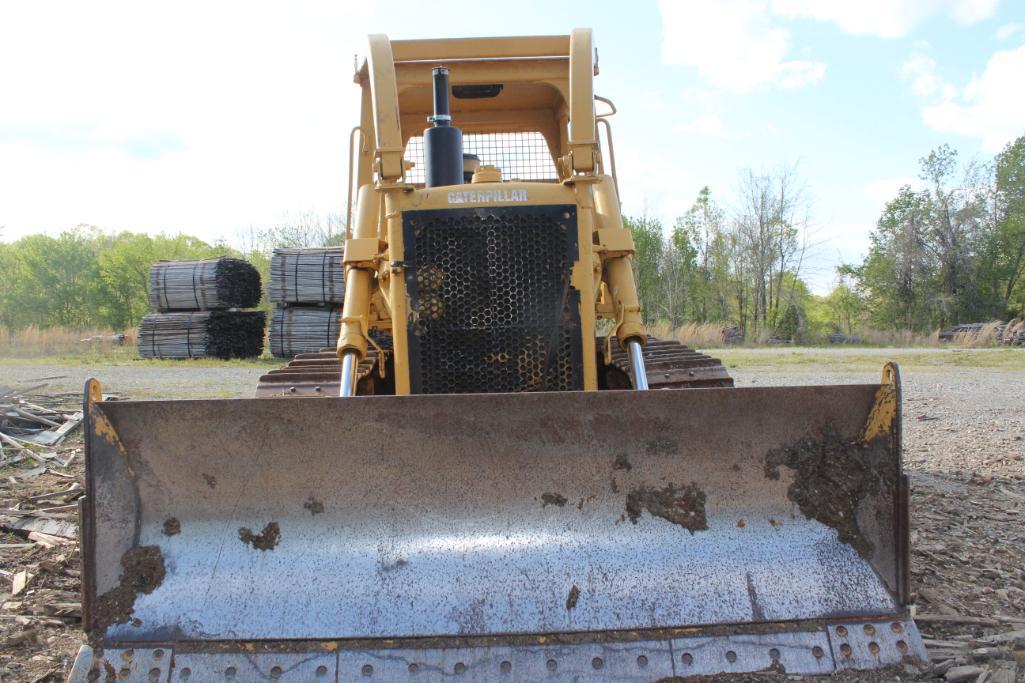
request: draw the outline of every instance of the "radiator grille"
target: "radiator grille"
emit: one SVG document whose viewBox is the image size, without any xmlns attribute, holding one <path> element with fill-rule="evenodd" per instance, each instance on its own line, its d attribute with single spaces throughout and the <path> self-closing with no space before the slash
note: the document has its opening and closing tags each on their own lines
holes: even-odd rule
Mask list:
<svg viewBox="0 0 1025 683">
<path fill-rule="evenodd" d="M 577 257 L 576 206 L 568 205 L 417 211 L 403 214 L 407 288 L 411 304 L 409 335 L 411 390 L 415 393 L 458 393 L 580 390 L 582 386 L 581 333 L 579 292 L 570 286 L 571 269 Z"/>
</svg>

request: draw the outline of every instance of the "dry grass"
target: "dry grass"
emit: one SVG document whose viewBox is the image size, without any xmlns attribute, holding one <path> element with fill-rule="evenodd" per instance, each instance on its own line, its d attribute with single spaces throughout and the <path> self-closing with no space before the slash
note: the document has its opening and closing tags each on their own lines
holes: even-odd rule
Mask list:
<svg viewBox="0 0 1025 683">
<path fill-rule="evenodd" d="M 724 343 L 723 326 L 715 323 L 694 323 L 686 324 L 674 330 L 667 323 L 661 322 L 648 326 L 648 334 L 660 339 L 674 339 L 692 348 L 705 348 L 722 346 Z"/>
<path fill-rule="evenodd" d="M 956 333 L 953 342 L 958 345 L 969 348 L 990 347 L 998 345 L 999 341 L 997 334 L 1002 323 L 1001 321 L 992 321 L 975 330 L 963 330 Z"/>
<path fill-rule="evenodd" d="M 763 329 L 754 335 L 749 334 L 742 344 L 726 344 L 724 336 L 725 325 L 720 323 L 686 324 L 674 330 L 665 321 L 647 326 L 649 334 L 661 339 L 675 339 L 692 348 L 715 348 L 739 346 L 743 348 L 752 348 L 769 346 L 770 331 Z M 939 329 L 928 333 L 924 333 L 905 330 L 881 330 L 869 328 L 862 328 L 855 331 L 854 336 L 859 337 L 863 346 L 894 347 L 933 347 L 940 346 Z M 971 348 L 995 345 L 995 330 L 999 322 L 986 326 L 986 331 L 979 333 L 981 339 L 977 340 L 973 337 L 958 338 L 953 344 L 942 343 L 946 346 L 962 346 Z M 801 346 L 831 346 L 826 343 L 825 335 L 797 342 Z M 992 340 L 983 343 L 983 339 Z"/>
<path fill-rule="evenodd" d="M 123 349 L 134 350 L 137 332 L 133 329 L 120 333 L 107 329 L 72 329 L 60 327 L 44 328 L 31 326 L 17 331 L 0 328 L 0 356 L 9 357 L 35 357 L 88 354 L 93 355 L 111 355 Z"/>
<path fill-rule="evenodd" d="M 881 330 L 870 328 L 857 329 L 855 334 L 862 339 L 865 344 L 874 346 L 895 347 L 921 347 L 936 346 L 940 344 L 939 335 L 939 328 L 930 333 L 923 333 L 910 330 Z"/>
</svg>

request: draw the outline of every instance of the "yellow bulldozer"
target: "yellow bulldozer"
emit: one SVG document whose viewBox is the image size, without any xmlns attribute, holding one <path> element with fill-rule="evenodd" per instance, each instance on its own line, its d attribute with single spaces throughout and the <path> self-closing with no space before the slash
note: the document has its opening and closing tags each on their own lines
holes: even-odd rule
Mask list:
<svg viewBox="0 0 1025 683">
<path fill-rule="evenodd" d="M 641 680 L 765 671 L 811 675 L 894 666 L 926 655 L 909 610 L 908 487 L 901 465 L 900 384 L 896 366 L 886 365 L 879 384 L 736 389 L 720 362 L 673 342 L 648 339 L 632 273 L 633 241 L 621 218 L 609 117 L 617 110 L 593 89 L 598 67 L 589 29 L 561 36 L 396 41 L 374 34 L 355 79 L 362 90 L 362 114 L 351 136 L 349 218 L 344 254 L 346 291 L 337 349 L 305 356 L 264 377 L 252 399 L 103 402 L 95 379 L 86 385 L 87 493 L 82 503 L 83 624 L 88 637 L 70 674 L 73 681 Z"/>
</svg>

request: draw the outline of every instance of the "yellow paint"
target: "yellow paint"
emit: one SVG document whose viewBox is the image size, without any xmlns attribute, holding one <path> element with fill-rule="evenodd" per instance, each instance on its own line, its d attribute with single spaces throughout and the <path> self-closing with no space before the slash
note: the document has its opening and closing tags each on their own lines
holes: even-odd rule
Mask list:
<svg viewBox="0 0 1025 683">
<path fill-rule="evenodd" d="M 886 364 L 883 373 L 883 383 L 876 392 L 875 401 L 864 426 L 862 441 L 868 442 L 879 436 L 890 434 L 895 427 L 899 408 L 898 389 L 896 382 L 896 372 L 892 364 Z"/>
<path fill-rule="evenodd" d="M 354 219 L 355 236 L 346 243 L 346 291 L 338 350 L 367 354 L 369 328 L 391 329 L 396 394 L 410 393 L 408 329 L 410 309 L 404 276 L 403 212 L 417 210 L 571 204 L 577 206 L 578 251 L 572 267 L 571 285 L 580 292 L 583 389 L 597 390 L 598 368 L 595 335 L 597 318 L 614 318 L 621 344 L 628 338 L 647 339 L 632 270 L 633 242 L 622 221 L 615 181 L 606 171 L 596 127 L 594 77 L 597 71 L 590 29 L 574 29 L 570 35 L 511 38 L 391 41 L 385 35 L 370 35 L 369 59 L 355 73 L 355 82 L 362 88 L 361 137 L 357 175 L 358 195 Z M 448 68 L 453 86 L 500 83 L 504 87 L 495 98 L 451 98 L 452 123 L 468 134 L 530 132 L 542 134 L 558 176 L 556 182 L 499 182 L 428 189 L 408 183 L 403 155 L 410 139 L 423 131 L 433 107 L 431 67 L 440 63 Z M 490 179 L 501 180 L 497 168 Z"/>
<path fill-rule="evenodd" d="M 94 405 L 90 405 L 90 417 L 93 433 L 106 441 L 116 448 L 123 456 L 128 454 L 118 435 L 115 429 L 106 416 Z"/>
</svg>

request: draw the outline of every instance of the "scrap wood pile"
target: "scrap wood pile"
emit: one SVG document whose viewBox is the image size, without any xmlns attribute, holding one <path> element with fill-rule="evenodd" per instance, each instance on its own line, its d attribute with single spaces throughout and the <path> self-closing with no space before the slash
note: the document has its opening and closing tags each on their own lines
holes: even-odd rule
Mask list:
<svg viewBox="0 0 1025 683">
<path fill-rule="evenodd" d="M 921 474 L 912 479 L 912 589 L 917 595 L 917 613 L 915 617 L 932 661 L 927 674 L 939 680 L 1008 683 L 1025 679 L 1025 524 L 1025 481 L 974 474 L 967 482 L 954 480 L 948 476 Z"/>
<path fill-rule="evenodd" d="M 861 344 L 863 340 L 859 336 L 840 332 L 835 332 L 828 335 L 828 342 L 831 344 Z"/>
<path fill-rule="evenodd" d="M 77 540 L 78 499 L 83 495 L 83 469 L 81 431 L 73 428 L 81 422 L 80 394 L 47 396 L 37 393 L 42 385 L 18 390 L 0 389 L 3 405 L 3 430 L 17 445 L 4 440 L 0 454 L 0 681 L 64 681 L 81 639 L 80 573 Z M 27 419 L 12 407 L 69 426 L 59 438 L 53 438 L 54 428 L 43 425 L 30 426 Z"/>
<path fill-rule="evenodd" d="M 13 458 L 24 459 L 32 446 L 53 447 L 59 445 L 66 437 L 83 419 L 80 406 L 56 401 L 44 396 L 33 395 L 32 392 L 44 388 L 45 384 L 21 389 L 6 389 L 0 386 L 0 465 Z"/>
<path fill-rule="evenodd" d="M 733 325 L 723 327 L 722 331 L 723 343 L 729 345 L 733 345 L 742 344 L 744 340 L 743 328 Z"/>
<path fill-rule="evenodd" d="M 211 260 L 160 262 L 150 268 L 150 305 L 158 312 L 144 316 L 137 334 L 137 348 L 141 357 L 183 359 L 209 357 L 222 359 L 255 357 L 262 354 L 265 323 L 265 313 L 236 310 L 257 305 L 261 298 L 260 275 L 252 265 L 240 259 L 223 257 Z"/>
<path fill-rule="evenodd" d="M 959 324 L 941 331 L 938 336 L 940 340 L 961 343 L 987 343 L 1010 346 L 1018 346 L 1025 345 L 1025 320 L 1013 319 L 1007 322 L 995 321 L 984 323 L 973 323 Z"/>
<path fill-rule="evenodd" d="M 1008 345 L 1025 345 L 1025 320 L 1014 319 L 1007 323 L 1001 334 L 1001 343 Z"/>
<path fill-rule="evenodd" d="M 344 299 L 344 270 L 342 260 L 343 250 L 340 246 L 323 248 L 276 249 L 272 255 L 269 289 L 269 298 L 276 305 L 271 318 L 269 341 L 271 353 L 276 357 L 289 358 L 301 353 L 313 353 L 336 344 L 339 331 L 340 309 Z"/>
</svg>

